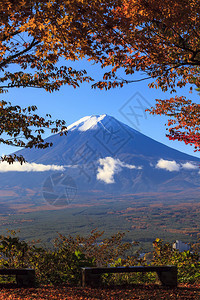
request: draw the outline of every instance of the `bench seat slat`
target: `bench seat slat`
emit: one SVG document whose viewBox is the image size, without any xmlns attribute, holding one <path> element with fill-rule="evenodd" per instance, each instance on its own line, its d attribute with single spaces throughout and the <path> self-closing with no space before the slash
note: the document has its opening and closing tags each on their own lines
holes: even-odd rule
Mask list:
<svg viewBox="0 0 200 300">
<path fill-rule="evenodd" d="M 141 272 L 156 272 L 158 276 L 161 283 L 162 284 L 166 286 L 176 287 L 177 285 L 177 266 L 173 265 L 174 266 L 168 265 L 166 266 L 140 266 L 118 267 L 89 267 L 81 268 L 82 270 L 82 286 L 84 287 L 90 285 L 90 286 L 94 285 L 95 286 L 100 284 L 101 280 L 101 275 L 105 273 L 120 273 Z"/>
<path fill-rule="evenodd" d="M 0 275 L 26 275 L 31 273 L 35 273 L 35 270 L 33 269 L 28 268 L 26 269 L 21 269 L 7 268 L 9 269 L 5 268 L 1 268 L 3 269 L 0 269 Z"/>
<path fill-rule="evenodd" d="M 171 270 L 176 269 L 176 266 L 135 266 L 125 267 L 121 266 L 123 267 L 86 267 L 81 269 L 86 271 L 90 273 L 91 274 L 98 274 L 109 273 L 113 273 L 138 272 L 160 272 L 158 271 L 166 272 Z"/>
</svg>

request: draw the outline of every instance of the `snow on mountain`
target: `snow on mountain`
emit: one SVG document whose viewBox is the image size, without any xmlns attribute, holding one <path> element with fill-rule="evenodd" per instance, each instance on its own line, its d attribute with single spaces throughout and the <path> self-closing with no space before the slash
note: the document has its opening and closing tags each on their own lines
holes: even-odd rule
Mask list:
<svg viewBox="0 0 200 300">
<path fill-rule="evenodd" d="M 80 131 L 86 131 L 90 129 L 95 129 L 97 125 L 97 123 L 100 123 L 106 116 L 106 114 L 102 115 L 94 116 L 88 116 L 84 117 L 67 127 L 67 129 L 72 131 L 76 129 Z"/>
</svg>

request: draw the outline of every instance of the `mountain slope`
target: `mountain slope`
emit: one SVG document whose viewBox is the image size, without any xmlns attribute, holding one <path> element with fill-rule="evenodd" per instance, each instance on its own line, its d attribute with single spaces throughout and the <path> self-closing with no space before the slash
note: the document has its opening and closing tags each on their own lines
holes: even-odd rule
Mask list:
<svg viewBox="0 0 200 300">
<path fill-rule="evenodd" d="M 92 116 L 85 117 L 76 122 L 69 127 L 67 136 L 60 137 L 59 134 L 52 135 L 45 140 L 53 142 L 53 147 L 41 150 L 35 149 L 25 149 L 17 152 L 18 155 L 22 154 L 29 163 L 34 163 L 38 165 L 31 165 L 35 171 L 23 172 L 8 172 L 0 173 L 0 189 L 16 191 L 16 195 L 9 198 L 1 197 L 0 200 L 22 201 L 40 201 L 46 197 L 51 199 L 52 204 L 55 196 L 59 194 L 63 187 L 57 184 L 61 179 L 61 174 L 65 180 L 64 185 L 70 184 L 72 193 L 76 187 L 77 201 L 85 199 L 103 197 L 110 195 L 130 194 L 147 192 L 148 193 L 180 193 L 189 189 L 197 190 L 197 195 L 200 186 L 199 173 L 199 159 L 183 153 L 166 146 L 140 133 L 110 116 L 106 115 Z M 42 171 L 43 165 L 58 166 L 54 171 Z M 69 192 L 69 190 L 64 189 L 64 194 Z M 64 198 L 62 193 L 59 197 Z M 40 170 L 38 164 L 41 164 Z M 56 192 L 52 191 L 56 188 Z"/>
</svg>

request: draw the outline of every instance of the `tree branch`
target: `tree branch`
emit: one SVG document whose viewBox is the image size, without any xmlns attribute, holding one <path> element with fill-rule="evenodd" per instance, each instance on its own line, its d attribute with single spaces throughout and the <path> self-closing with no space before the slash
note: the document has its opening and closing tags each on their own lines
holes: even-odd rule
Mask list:
<svg viewBox="0 0 200 300">
<path fill-rule="evenodd" d="M 33 40 L 27 48 L 23 50 L 22 51 L 10 56 L 6 59 L 0 64 L 0 68 L 2 68 L 12 61 L 14 59 L 17 57 L 22 55 L 30 50 L 35 46 L 39 44 L 39 41 L 36 41 L 35 38 Z"/>
<path fill-rule="evenodd" d="M 16 35 L 20 33 L 20 31 L 18 30 L 14 32 L 9 35 L 4 34 L 4 35 L 1 40 L 3 42 L 7 40 L 9 38 L 11 38 Z"/>
</svg>

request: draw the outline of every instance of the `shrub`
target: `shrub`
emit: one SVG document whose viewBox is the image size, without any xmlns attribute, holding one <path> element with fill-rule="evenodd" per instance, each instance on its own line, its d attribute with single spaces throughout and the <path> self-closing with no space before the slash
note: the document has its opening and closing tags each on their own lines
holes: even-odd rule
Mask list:
<svg viewBox="0 0 200 300">
<path fill-rule="evenodd" d="M 195 282 L 200 279 L 200 267 L 199 256 L 198 252 L 194 251 L 195 252 L 188 251 L 180 252 L 176 249 L 172 249 L 171 245 L 168 243 L 163 244 L 163 240 L 159 239 L 156 239 L 153 244 L 154 246 L 154 257 L 152 261 L 152 264 L 157 265 L 176 265 L 178 269 L 178 281 L 181 282 L 188 283 L 186 282 L 191 283 Z"/>
<path fill-rule="evenodd" d="M 93 231 L 86 237 L 77 237 L 58 235 L 58 238 L 54 241 L 54 245 L 53 249 L 45 249 L 34 244 L 30 244 L 20 240 L 15 231 L 10 231 L 7 236 L 0 235 L 0 267 L 11 268 L 18 268 L 31 267 L 35 269 L 38 283 L 47 284 L 80 284 L 81 278 L 81 267 L 98 266 L 116 266 L 153 265 L 176 265 L 178 268 L 178 282 L 185 282 L 193 283 L 200 279 L 200 270 L 199 253 L 187 251 L 181 252 L 173 249 L 169 243 L 165 243 L 160 239 L 156 239 L 153 244 L 154 247 L 153 258 L 147 260 L 139 256 L 139 250 L 133 255 L 127 256 L 127 251 L 132 249 L 132 243 L 123 243 L 124 234 L 118 233 L 106 239 L 102 239 L 103 232 Z M 113 284 L 136 283 L 153 282 L 156 278 L 155 274 L 151 273 L 130 273 L 126 274 L 104 274 L 104 283 L 109 285 Z M 101 237 L 102 241 L 98 241 Z"/>
</svg>

